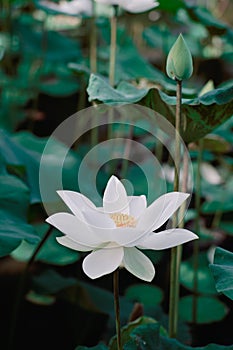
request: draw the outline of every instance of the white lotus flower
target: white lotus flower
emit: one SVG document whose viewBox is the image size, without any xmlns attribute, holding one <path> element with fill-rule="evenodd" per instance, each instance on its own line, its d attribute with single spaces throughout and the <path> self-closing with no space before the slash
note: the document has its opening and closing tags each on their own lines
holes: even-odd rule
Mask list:
<svg viewBox="0 0 233 350">
<path fill-rule="evenodd" d="M 49 0 L 42 0 L 37 3 L 41 6 L 54 11 L 68 15 L 77 15 L 92 16 L 92 0 L 73 0 L 69 1 L 63 0 L 58 3 L 53 2 Z"/>
<path fill-rule="evenodd" d="M 95 0 L 96 2 L 111 5 L 117 5 L 121 7 L 125 10 L 129 12 L 136 13 L 144 12 L 152 9 L 158 6 L 159 4 L 159 2 L 154 0 L 133 0 L 129 1 L 123 0 Z"/>
<path fill-rule="evenodd" d="M 201 173 L 202 177 L 206 180 L 211 184 L 214 185 L 218 185 L 224 182 L 221 176 L 217 170 L 216 168 L 215 168 L 210 164 L 206 162 L 203 162 L 201 165 Z"/>
<path fill-rule="evenodd" d="M 153 232 L 166 222 L 187 198 L 189 194 L 178 192 L 172 192 L 163 195 L 156 200 L 148 207 L 145 195 L 137 196 L 128 196 L 122 183 L 113 175 L 108 182 L 103 197 L 103 208 L 98 208 L 86 197 L 79 193 L 71 191 L 58 191 L 58 194 L 73 213 L 56 213 L 49 217 L 46 221 L 65 234 L 63 237 L 57 237 L 57 241 L 61 244 L 72 249 L 85 252 L 92 252 L 83 260 L 83 270 L 90 278 L 94 279 L 110 273 L 116 270 L 119 266 L 123 266 L 131 273 L 141 279 L 147 281 L 151 281 L 156 273 L 153 265 L 149 258 L 137 248 L 159 250 L 173 247 L 189 241 L 198 238 L 195 234 L 185 229 L 170 229 L 159 232 Z"/>
</svg>

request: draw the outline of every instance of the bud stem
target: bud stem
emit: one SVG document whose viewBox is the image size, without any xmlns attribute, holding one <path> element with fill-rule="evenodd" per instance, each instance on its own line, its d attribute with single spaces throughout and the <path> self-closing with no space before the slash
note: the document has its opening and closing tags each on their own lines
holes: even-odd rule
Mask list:
<svg viewBox="0 0 233 350">
<path fill-rule="evenodd" d="M 90 44 L 90 67 L 91 73 L 96 73 L 97 71 L 97 37 L 96 18 L 96 4 L 94 0 L 92 2 L 92 9 L 93 15 L 91 19 L 91 23 Z"/>
<path fill-rule="evenodd" d="M 114 13 L 111 19 L 110 25 L 111 29 L 110 48 L 110 53 L 109 72 L 109 82 L 112 87 L 114 87 L 115 83 L 115 78 L 116 60 L 117 40 L 117 19 L 118 5 L 113 5 Z M 108 139 L 110 139 L 113 137 L 112 132 L 113 115 L 110 112 L 110 117 L 108 127 Z"/>
<path fill-rule="evenodd" d="M 196 181 L 195 204 L 196 215 L 195 220 L 195 231 L 199 236 L 200 230 L 201 207 L 201 165 L 203 157 L 203 148 L 204 146 L 203 139 L 200 139 L 198 143 L 199 147 L 198 151 L 197 166 Z M 199 247 L 199 242 L 194 242 L 193 245 L 193 269 L 194 273 L 193 284 L 193 292 L 192 315 L 192 322 L 195 324 L 197 321 L 197 308 L 198 286 L 198 269 Z"/>
<path fill-rule="evenodd" d="M 111 25 L 110 23 L 111 29 L 110 49 L 110 54 L 109 73 L 109 81 L 110 85 L 114 87 L 115 81 L 115 74 L 116 58 L 117 38 L 117 14 L 118 6 L 116 5 L 114 5 L 114 13 L 112 17 L 111 18 Z"/>
<path fill-rule="evenodd" d="M 175 338 L 177 334 L 178 313 L 179 299 L 179 278 L 180 266 L 181 258 L 182 246 L 178 246 L 171 249 L 171 255 L 170 278 L 170 288 L 169 311 L 169 336 Z M 175 125 L 176 129 L 175 146 L 175 154 L 176 164 L 178 164 L 178 169 L 175 165 L 175 175 L 173 187 L 175 191 L 179 191 L 180 174 L 180 170 L 181 150 L 180 152 L 181 145 L 180 140 L 181 118 L 181 109 L 182 87 L 182 80 L 177 80 L 177 88 L 176 97 L 177 101 L 176 106 L 176 118 Z M 177 225 L 177 216 L 178 215 L 174 214 L 173 219 L 173 227 L 175 228 Z"/>
</svg>

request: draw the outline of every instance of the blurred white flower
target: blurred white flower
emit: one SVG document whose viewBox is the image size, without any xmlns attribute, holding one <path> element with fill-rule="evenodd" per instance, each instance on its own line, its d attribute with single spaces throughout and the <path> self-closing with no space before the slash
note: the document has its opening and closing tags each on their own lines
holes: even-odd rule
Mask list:
<svg viewBox="0 0 233 350">
<path fill-rule="evenodd" d="M 198 238 L 195 234 L 185 229 L 176 228 L 158 232 L 153 232 L 165 223 L 188 197 L 189 194 L 178 192 L 172 192 L 163 195 L 156 200 L 148 207 L 145 195 L 137 196 L 128 196 L 124 187 L 117 177 L 112 176 L 108 182 L 103 197 L 103 207 L 98 208 L 86 197 L 79 193 L 71 191 L 58 191 L 58 194 L 73 213 L 56 213 L 49 217 L 46 221 L 65 234 L 63 237 L 56 237 L 59 243 L 69 248 L 80 251 L 86 252 L 91 251 L 85 258 L 83 262 L 83 270 L 90 278 L 94 279 L 110 273 L 116 270 L 119 266 L 123 266 L 131 273 L 142 280 L 151 281 L 155 274 L 154 266 L 148 257 L 142 253 L 139 249 L 149 249 L 158 250 L 170 248 Z"/>
<path fill-rule="evenodd" d="M 38 1 L 38 5 L 47 9 L 49 9 L 56 12 L 65 14 L 69 15 L 92 16 L 93 10 L 92 4 L 92 0 L 76 0 L 66 1 L 64 0 L 57 3 L 51 1 L 43 0 L 42 1 Z"/>
<path fill-rule="evenodd" d="M 166 179 L 169 183 L 173 184 L 174 183 L 175 173 L 175 169 L 174 167 L 167 164 L 164 164 L 162 168 L 161 174 L 161 178 L 164 179 Z M 187 185 L 188 190 L 191 191 L 193 187 L 193 182 L 192 173 L 190 173 L 190 170 L 192 169 L 189 169 Z M 184 173 L 183 169 L 181 169 L 179 174 L 181 182 L 184 178 Z"/>
<path fill-rule="evenodd" d="M 214 167 L 210 164 L 206 162 L 203 162 L 201 165 L 201 174 L 204 179 L 208 182 L 213 185 L 217 185 L 223 183 L 223 180 L 221 176 L 218 171 L 217 171 L 215 167 Z"/>
<path fill-rule="evenodd" d="M 159 2 L 154 0 L 133 0 L 129 1 L 123 0 L 95 0 L 96 2 L 105 4 L 110 5 L 117 5 L 121 7 L 126 11 L 134 13 L 138 13 L 147 11 L 159 6 Z"/>
</svg>

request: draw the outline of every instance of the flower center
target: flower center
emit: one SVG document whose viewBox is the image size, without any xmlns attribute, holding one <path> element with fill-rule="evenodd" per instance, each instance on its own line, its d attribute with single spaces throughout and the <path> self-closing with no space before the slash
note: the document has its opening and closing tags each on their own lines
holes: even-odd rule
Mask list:
<svg viewBox="0 0 233 350">
<path fill-rule="evenodd" d="M 136 220 L 133 216 L 121 213 L 112 213 L 114 214 L 110 214 L 110 218 L 115 222 L 117 228 L 118 227 L 136 227 L 137 220 L 136 222 Z"/>
</svg>

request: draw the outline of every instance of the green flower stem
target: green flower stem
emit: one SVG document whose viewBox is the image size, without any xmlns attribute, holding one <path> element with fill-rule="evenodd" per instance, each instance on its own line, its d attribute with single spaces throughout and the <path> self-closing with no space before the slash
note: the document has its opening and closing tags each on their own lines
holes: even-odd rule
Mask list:
<svg viewBox="0 0 233 350">
<path fill-rule="evenodd" d="M 119 293 L 119 270 L 117 269 L 113 274 L 113 280 L 114 298 L 115 315 L 116 323 L 116 327 L 117 345 L 117 350 L 122 350 L 121 333 L 120 316 L 120 312 Z"/>
<path fill-rule="evenodd" d="M 175 126 L 176 130 L 175 141 L 175 156 L 176 164 L 179 166 L 175 166 L 175 170 L 174 187 L 174 191 L 179 191 L 179 177 L 180 169 L 179 167 L 181 158 L 181 154 L 180 147 L 181 149 L 180 139 L 181 119 L 181 108 L 182 88 L 182 81 L 180 80 L 176 80 L 177 82 L 176 101 L 176 115 Z"/>
<path fill-rule="evenodd" d="M 182 245 L 172 248 L 171 255 L 171 279 L 170 283 L 171 287 L 170 293 L 170 305 L 169 316 L 173 314 L 169 320 L 169 331 L 171 337 L 176 337 L 177 329 L 178 316 L 179 294 L 180 265 L 182 254 Z M 188 158 L 188 152 L 184 151 L 183 162 L 183 174 L 181 188 L 181 192 L 187 192 L 188 188 L 188 165 L 189 167 Z M 181 207 L 179 213 L 181 218 L 182 218 L 178 225 L 179 229 L 184 227 L 184 218 L 186 207 L 185 202 Z M 177 218 L 176 216 L 173 222 L 174 228 L 177 224 Z"/>
<path fill-rule="evenodd" d="M 188 191 L 188 185 L 189 167 L 189 163 L 188 150 L 184 150 L 183 159 L 183 167 L 182 182 L 180 188 L 181 188 L 181 192 L 187 193 Z M 180 228 L 184 228 L 184 220 L 186 208 L 186 203 L 183 203 L 180 208 L 179 213 L 179 215 L 181 219 L 178 224 L 179 229 Z"/>
<path fill-rule="evenodd" d="M 178 313 L 179 295 L 179 275 L 182 247 L 178 246 L 171 249 L 171 254 L 170 277 L 170 287 L 169 310 L 169 336 L 175 338 L 177 334 Z M 177 83 L 177 88 L 176 97 L 177 101 L 176 106 L 176 121 L 175 125 L 176 129 L 175 146 L 175 159 L 178 166 L 175 166 L 175 171 L 174 186 L 173 184 L 174 191 L 179 191 L 180 171 L 179 164 L 180 164 L 181 154 L 180 147 L 181 149 L 180 138 L 181 116 L 181 109 L 182 87 L 182 81 L 176 79 Z M 177 227 L 177 216 L 176 213 L 173 217 L 173 227 Z"/>
<path fill-rule="evenodd" d="M 223 214 L 224 213 L 223 210 L 220 209 L 216 211 L 213 218 L 211 225 L 211 229 L 216 229 L 219 225 L 221 221 Z"/>
<path fill-rule="evenodd" d="M 128 169 L 129 162 L 128 160 L 130 155 L 131 149 L 131 141 L 133 137 L 134 126 L 132 125 L 130 125 L 129 128 L 129 133 L 128 138 L 124 141 L 126 142 L 123 156 L 121 172 L 121 179 L 126 178 L 127 173 Z"/>
<path fill-rule="evenodd" d="M 181 191 L 183 192 L 187 192 L 188 190 L 188 184 L 189 170 L 189 154 L 188 150 L 184 150 L 183 159 L 183 174 L 182 178 Z M 184 204 L 184 208 L 186 207 Z M 188 147 L 187 144 L 186 146 Z"/>
<path fill-rule="evenodd" d="M 43 238 L 38 245 L 31 257 L 28 261 L 22 274 L 19 281 L 18 290 L 16 296 L 15 302 L 13 307 L 12 314 L 11 326 L 9 331 L 8 350 L 12 350 L 16 348 L 14 347 L 15 343 L 15 336 L 17 324 L 22 302 L 24 295 L 27 282 L 28 278 L 28 274 L 30 269 L 36 258 L 39 252 L 49 237 L 53 229 L 52 225 L 46 233 Z"/>
<path fill-rule="evenodd" d="M 95 11 L 96 4 L 94 0 L 92 0 L 92 9 L 93 15 L 91 19 L 91 28 L 90 37 L 90 69 L 92 73 L 96 73 L 97 71 L 97 37 L 96 18 L 96 14 L 95 16 L 96 10 Z"/>
<path fill-rule="evenodd" d="M 195 218 L 195 233 L 199 236 L 200 230 L 201 208 L 201 166 L 203 155 L 203 151 L 204 143 L 202 138 L 198 143 L 199 145 L 199 149 L 197 161 L 196 183 L 195 202 L 196 217 Z M 192 315 L 192 322 L 195 323 L 197 322 L 197 308 L 198 286 L 198 270 L 199 248 L 199 243 L 196 239 L 193 243 L 193 269 L 194 273 L 193 286 L 193 292 Z"/>
<path fill-rule="evenodd" d="M 155 150 L 154 150 L 156 158 L 159 163 L 162 163 L 163 155 L 163 145 L 159 140 L 158 142 L 155 146 Z"/>
<path fill-rule="evenodd" d="M 95 0 L 92 0 L 92 12 L 93 14 L 91 19 L 90 28 L 90 48 L 89 55 L 90 65 L 90 69 L 91 73 L 97 73 L 97 36 L 96 15 L 96 4 Z M 91 143 L 92 147 L 96 146 L 98 143 L 98 129 L 99 128 L 95 127 L 91 129 Z M 87 87 L 83 86 L 83 89 L 81 89 L 84 100 L 83 102 L 85 102 L 85 98 L 86 88 Z M 92 106 L 96 106 L 96 102 L 92 100 Z M 86 85 L 86 82 L 83 83 Z M 83 103 L 84 107 L 85 103 Z"/>
<path fill-rule="evenodd" d="M 46 22 L 48 18 L 48 17 L 47 13 L 44 20 L 42 24 L 41 31 L 42 36 L 41 39 L 41 50 L 40 55 L 37 60 L 34 60 L 33 64 L 30 71 L 31 71 L 31 76 L 28 78 L 33 81 L 33 91 L 34 95 L 32 109 L 36 110 L 35 111 L 39 109 L 38 105 L 39 103 L 39 95 L 40 91 L 39 87 L 40 85 L 40 81 L 45 60 L 45 56 L 48 49 L 48 31 L 46 27 Z M 31 118 L 30 119 L 28 125 L 28 130 L 33 133 L 34 132 L 35 120 Z"/>
<path fill-rule="evenodd" d="M 117 17 L 118 5 L 113 5 L 114 11 L 114 13 L 112 17 L 111 18 L 111 24 L 110 22 L 111 30 L 110 49 L 110 54 L 109 73 L 109 82 L 111 86 L 114 86 L 115 84 L 115 73 L 116 59 L 117 39 Z"/>
<path fill-rule="evenodd" d="M 95 126 L 96 127 L 92 127 L 91 132 L 91 146 L 94 147 L 98 144 L 98 138 L 99 132 L 99 128 Z M 95 101 L 92 101 L 92 104 L 93 108 L 96 108 L 97 105 Z M 92 121 L 95 123 L 95 120 Z"/>
<path fill-rule="evenodd" d="M 118 5 L 113 5 L 114 13 L 111 19 L 110 25 L 111 29 L 110 48 L 110 53 L 109 72 L 109 82 L 112 87 L 114 87 L 115 83 L 115 73 L 116 59 L 117 39 L 117 19 Z M 108 139 L 111 139 L 113 135 L 112 126 L 113 118 L 113 111 L 111 114 L 111 111 L 109 115 L 108 132 Z"/>
<path fill-rule="evenodd" d="M 37 256 L 41 249 L 42 248 L 49 237 L 50 236 L 53 229 L 53 228 L 51 225 L 48 230 L 45 234 L 44 236 L 38 245 L 28 262 L 25 269 L 27 272 L 31 266 L 34 262 Z"/>
</svg>

